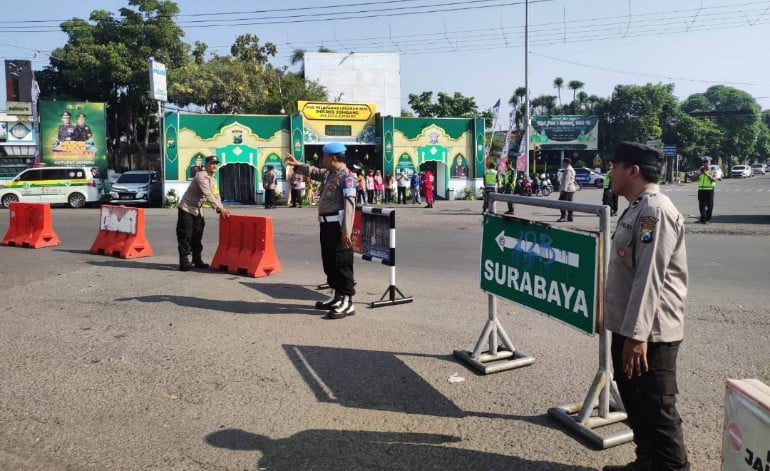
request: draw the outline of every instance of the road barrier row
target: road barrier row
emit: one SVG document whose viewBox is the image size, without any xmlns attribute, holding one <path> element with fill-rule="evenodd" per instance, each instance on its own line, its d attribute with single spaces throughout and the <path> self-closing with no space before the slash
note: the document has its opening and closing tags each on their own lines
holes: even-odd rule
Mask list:
<svg viewBox="0 0 770 471">
<path fill-rule="evenodd" d="M 145 218 L 144 209 L 124 206 L 102 205 L 100 212 L 100 230 L 90 249 L 91 254 L 107 255 L 128 259 L 153 256 L 152 249 L 145 235 Z"/>
<path fill-rule="evenodd" d="M 11 202 L 9 210 L 10 224 L 7 232 L 2 241 L 2 246 L 10 246 L 30 248 L 42 248 L 60 245 L 60 240 L 53 229 L 52 218 L 49 203 L 33 203 Z"/>
<path fill-rule="evenodd" d="M 281 265 L 275 250 L 273 235 L 273 219 L 269 217 L 238 215 L 231 215 L 228 219 L 220 218 L 219 225 L 219 244 L 211 265 L 212 269 L 254 277 L 270 276 L 281 272 Z"/>
</svg>

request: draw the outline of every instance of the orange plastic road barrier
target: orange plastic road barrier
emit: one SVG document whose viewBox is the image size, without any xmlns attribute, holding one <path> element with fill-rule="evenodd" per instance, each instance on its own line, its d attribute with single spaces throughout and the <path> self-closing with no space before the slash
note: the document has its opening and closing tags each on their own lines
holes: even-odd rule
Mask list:
<svg viewBox="0 0 770 471">
<path fill-rule="evenodd" d="M 220 218 L 219 231 L 219 244 L 211 265 L 213 269 L 256 277 L 268 276 L 281 272 L 281 266 L 275 250 L 273 238 L 273 223 L 272 218 L 259 216 L 231 215 L 228 219 Z"/>
<path fill-rule="evenodd" d="M 9 209 L 10 223 L 8 230 L 2 241 L 2 245 L 32 248 L 40 248 L 61 245 L 60 240 L 53 229 L 51 212 L 49 203 L 30 203 L 12 202 Z"/>
<path fill-rule="evenodd" d="M 144 209 L 122 206 L 102 205 L 100 215 L 100 230 L 90 249 L 91 254 L 107 255 L 128 259 L 153 256 L 151 247 L 145 235 L 145 220 Z"/>
</svg>

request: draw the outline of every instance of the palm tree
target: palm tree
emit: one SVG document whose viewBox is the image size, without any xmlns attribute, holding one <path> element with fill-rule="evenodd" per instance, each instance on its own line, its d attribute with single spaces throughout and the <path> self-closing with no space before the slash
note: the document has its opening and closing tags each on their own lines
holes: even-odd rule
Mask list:
<svg viewBox="0 0 770 471">
<path fill-rule="evenodd" d="M 577 90 L 581 89 L 586 85 L 582 82 L 577 80 L 571 80 L 568 84 L 568 88 L 570 88 L 573 92 L 573 113 L 575 110 L 576 100 L 576 96 Z"/>
<path fill-rule="evenodd" d="M 303 79 L 305 75 L 304 64 L 304 56 L 307 50 L 301 49 L 294 49 L 294 50 L 290 58 L 291 65 L 301 64 L 299 74 Z M 322 46 L 318 48 L 317 52 L 322 53 L 329 53 L 336 52 L 326 47 Z"/>
<path fill-rule="evenodd" d="M 585 106 L 588 98 L 588 94 L 584 91 L 580 91 L 577 95 L 577 100 L 580 107 L 580 109 L 584 109 Z"/>
<path fill-rule="evenodd" d="M 562 103 L 561 99 L 560 92 L 563 87 L 563 85 L 564 81 L 562 77 L 556 77 L 553 82 L 554 88 L 558 89 L 557 90 L 559 105 L 560 109 L 562 107 Z"/>
<path fill-rule="evenodd" d="M 526 95 L 526 87 L 519 87 L 515 89 L 514 95 L 510 98 L 509 103 L 514 109 L 515 126 L 517 131 L 520 129 L 520 122 L 524 115 L 522 107 L 524 103 L 524 99 Z"/>
</svg>

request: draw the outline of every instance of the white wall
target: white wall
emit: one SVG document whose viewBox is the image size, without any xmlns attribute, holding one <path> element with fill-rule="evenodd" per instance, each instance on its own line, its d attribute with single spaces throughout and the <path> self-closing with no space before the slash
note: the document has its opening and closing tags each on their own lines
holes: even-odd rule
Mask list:
<svg viewBox="0 0 770 471">
<path fill-rule="evenodd" d="M 377 111 L 383 115 L 400 116 L 401 107 L 400 100 L 401 95 L 400 80 L 400 56 L 395 53 L 328 53 L 306 52 L 304 56 L 305 75 L 307 79 L 317 81 L 327 88 L 329 101 L 376 103 Z"/>
</svg>

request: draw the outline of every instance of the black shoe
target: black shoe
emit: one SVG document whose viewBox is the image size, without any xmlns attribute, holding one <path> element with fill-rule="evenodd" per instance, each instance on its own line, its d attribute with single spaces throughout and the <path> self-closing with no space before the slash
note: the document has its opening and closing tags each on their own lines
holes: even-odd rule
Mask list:
<svg viewBox="0 0 770 471">
<path fill-rule="evenodd" d="M 508 211 L 507 210 L 504 214 L 510 215 L 514 214 L 514 211 L 512 210 Z"/>
<path fill-rule="evenodd" d="M 625 465 L 608 465 L 603 467 L 601 471 L 644 471 L 655 468 L 650 467 L 650 463 L 647 461 L 641 461 L 637 459 L 633 462 L 629 463 Z"/>
<path fill-rule="evenodd" d="M 564 217 L 562 217 L 560 218 L 555 222 L 565 222 L 568 220 Z"/>
<path fill-rule="evenodd" d="M 341 302 L 335 307 L 330 310 L 326 317 L 326 318 L 331 319 L 341 319 L 347 316 L 351 316 L 355 314 L 355 308 L 351 296 L 343 295 L 340 299 Z"/>
<path fill-rule="evenodd" d="M 327 310 L 332 309 L 338 306 L 342 301 L 342 296 L 336 294 L 335 290 L 332 290 L 329 298 L 322 301 L 317 301 L 315 304 L 315 308 L 321 310 Z"/>
<path fill-rule="evenodd" d="M 210 265 L 209 264 L 202 261 L 203 260 L 193 261 L 194 268 L 199 269 L 205 269 L 209 268 Z"/>
<path fill-rule="evenodd" d="M 195 265 L 189 260 L 188 256 L 180 256 L 179 261 L 179 270 L 182 271 L 189 271 L 195 267 Z"/>
<path fill-rule="evenodd" d="M 567 222 L 573 222 L 573 218 L 569 218 L 568 217 Z"/>
</svg>

